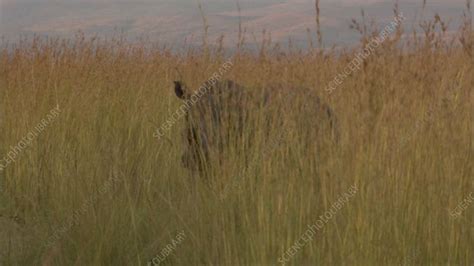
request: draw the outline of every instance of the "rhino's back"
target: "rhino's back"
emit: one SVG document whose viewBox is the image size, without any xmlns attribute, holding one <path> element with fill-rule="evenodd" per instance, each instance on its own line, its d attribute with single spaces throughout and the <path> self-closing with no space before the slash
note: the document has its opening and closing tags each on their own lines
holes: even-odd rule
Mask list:
<svg viewBox="0 0 474 266">
<path fill-rule="evenodd" d="M 320 138 L 329 136 L 337 140 L 339 133 L 337 118 L 334 110 L 325 102 L 311 89 L 302 87 L 283 86 L 279 84 L 265 87 L 265 95 L 264 99 L 266 108 L 271 110 L 270 116 L 277 121 L 280 126 L 284 127 L 286 122 L 288 126 L 292 125 L 294 130 L 301 132 L 305 131 L 307 137 Z"/>
</svg>

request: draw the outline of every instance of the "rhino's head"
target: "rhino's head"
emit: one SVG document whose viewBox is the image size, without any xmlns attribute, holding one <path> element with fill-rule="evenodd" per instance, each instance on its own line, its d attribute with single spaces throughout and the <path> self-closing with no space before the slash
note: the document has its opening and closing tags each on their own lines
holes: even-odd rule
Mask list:
<svg viewBox="0 0 474 266">
<path fill-rule="evenodd" d="M 174 81 L 174 88 L 176 96 L 183 101 L 180 109 L 183 109 L 185 113 L 185 126 L 184 130 L 185 150 L 182 156 L 182 161 L 185 167 L 197 171 L 205 171 L 210 164 L 212 160 L 218 160 L 222 159 L 224 147 L 229 143 L 230 139 L 236 132 L 241 131 L 243 125 L 242 94 L 240 85 L 228 80 L 203 84 L 198 90 L 190 90 L 182 81 Z"/>
</svg>

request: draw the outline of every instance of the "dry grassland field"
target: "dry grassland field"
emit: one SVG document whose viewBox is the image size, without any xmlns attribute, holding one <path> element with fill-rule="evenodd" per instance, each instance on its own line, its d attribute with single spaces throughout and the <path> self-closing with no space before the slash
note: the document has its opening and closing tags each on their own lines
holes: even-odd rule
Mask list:
<svg viewBox="0 0 474 266">
<path fill-rule="evenodd" d="M 212 21 L 207 20 L 206 6 L 192 4 L 201 17 L 198 44 L 183 41 L 173 46 L 145 38 L 128 38 L 126 33 L 117 32 L 109 36 L 79 31 L 73 26 L 71 36 L 25 34 L 16 39 L 2 38 L 0 54 L 0 265 L 404 265 L 474 265 L 474 33 L 471 1 L 465 1 L 455 23 L 436 13 L 415 17 L 402 12 L 403 2 L 393 2 L 379 24 L 363 12 L 344 25 L 357 35 L 355 43 L 335 47 L 325 42 L 324 4 L 305 0 L 312 16 L 310 22 L 299 21 L 273 38 L 270 31 L 251 34 L 244 16 L 239 20 L 240 5 L 228 0 L 233 9 L 235 30 L 219 36 L 211 36 Z M 303 32 L 306 39 L 305 47 L 277 41 L 293 30 Z M 431 1 L 419 1 L 417 13 L 422 14 Z M 341 1 L 341 13 L 346 2 Z"/>
</svg>

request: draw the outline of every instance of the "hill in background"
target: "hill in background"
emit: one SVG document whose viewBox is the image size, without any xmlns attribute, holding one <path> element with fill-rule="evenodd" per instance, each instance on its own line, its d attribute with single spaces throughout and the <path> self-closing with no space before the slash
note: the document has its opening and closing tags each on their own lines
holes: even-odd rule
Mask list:
<svg viewBox="0 0 474 266">
<path fill-rule="evenodd" d="M 110 36 L 120 32 L 133 39 L 142 36 L 175 46 L 183 43 L 194 44 L 201 43 L 203 31 L 203 20 L 196 1 L 173 0 L 151 1 L 147 0 L 135 1 L 92 1 L 76 0 L 56 1 L 40 0 L 36 1 L 8 0 L 0 4 L 0 34 L 11 41 L 22 35 L 31 35 L 36 34 L 52 36 L 69 36 L 78 31 L 103 36 Z M 264 29 L 271 33 L 272 40 L 281 43 L 287 43 L 290 38 L 296 46 L 305 47 L 308 43 L 308 28 L 314 36 L 315 22 L 314 0 L 307 0 L 255 1 L 245 0 L 240 1 L 241 10 L 240 17 L 235 1 L 202 0 L 202 7 L 209 26 L 209 41 L 213 42 L 225 34 L 224 45 L 233 46 L 236 42 L 239 20 L 246 31 L 246 43 L 251 44 L 260 43 Z M 336 1 L 322 0 L 321 5 L 321 21 L 325 44 L 329 46 L 333 44 L 351 44 L 357 42 L 359 35 L 354 31 L 349 29 L 350 19 L 359 17 L 363 8 L 368 19 L 374 19 L 381 25 L 388 23 L 392 18 L 393 1 L 365 0 L 342 0 Z M 437 11 L 443 19 L 459 18 L 464 9 L 465 0 L 445 1 L 429 1 L 424 15 L 431 18 Z M 400 2 L 400 8 L 408 19 L 405 25 L 411 25 L 415 18 L 421 16 L 422 1 L 406 0 Z M 459 20 L 451 20 L 450 29 L 457 28 Z"/>
</svg>

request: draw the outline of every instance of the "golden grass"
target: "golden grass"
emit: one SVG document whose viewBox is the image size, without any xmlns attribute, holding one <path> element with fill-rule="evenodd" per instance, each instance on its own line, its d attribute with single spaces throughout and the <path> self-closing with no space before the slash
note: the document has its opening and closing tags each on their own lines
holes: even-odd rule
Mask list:
<svg viewBox="0 0 474 266">
<path fill-rule="evenodd" d="M 195 89 L 225 62 L 220 49 L 176 55 L 164 48 L 150 48 L 143 44 L 130 45 L 118 39 L 106 41 L 78 36 L 75 40 L 36 39 L 19 43 L 11 50 L 4 49 L 0 56 L 0 97 L 1 111 L 0 160 L 58 104 L 62 112 L 1 174 L 0 214 L 4 217 L 18 217 L 12 229 L 21 232 L 0 241 L 0 258 L 7 265 L 145 265 L 184 230 L 185 237 L 165 259 L 165 265 L 276 265 L 279 257 L 352 185 L 357 185 L 357 194 L 287 263 L 293 265 L 396 265 L 401 264 L 468 265 L 474 263 L 474 206 L 470 206 L 456 219 L 449 214 L 474 190 L 473 145 L 474 64 L 472 52 L 472 30 L 465 25 L 452 44 L 443 33 L 428 28 L 424 37 L 395 34 L 365 61 L 361 70 L 353 74 L 330 95 L 325 90 L 326 86 L 354 57 L 360 47 L 353 50 L 316 52 L 287 51 L 267 45 L 256 55 L 241 49 L 233 55 L 233 67 L 225 76 L 251 88 L 277 83 L 311 88 L 334 108 L 338 116 L 341 134 L 340 143 L 331 147 L 323 165 L 300 153 L 311 140 L 292 139 L 293 128 L 280 144 L 264 153 L 259 145 L 248 151 L 236 149 L 229 157 L 234 159 L 211 184 L 191 176 L 180 164 L 184 146 L 180 136 L 184 121 L 179 121 L 160 141 L 153 137 L 154 132 L 181 104 L 172 91 L 172 81 L 181 77 Z M 239 153 L 250 152 L 258 165 L 248 171 L 236 190 L 231 190 L 222 202 L 213 192 L 232 182 L 245 166 Z M 368 33 L 362 39 L 364 44 L 372 36 Z M 315 122 L 307 116 L 307 128 Z"/>
</svg>

